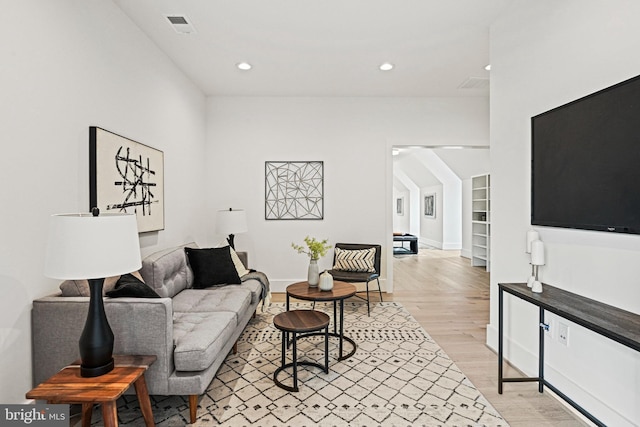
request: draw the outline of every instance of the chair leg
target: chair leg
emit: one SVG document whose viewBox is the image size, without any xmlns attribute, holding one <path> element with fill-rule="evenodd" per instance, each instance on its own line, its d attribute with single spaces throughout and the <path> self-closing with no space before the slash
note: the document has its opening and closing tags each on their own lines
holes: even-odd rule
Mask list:
<svg viewBox="0 0 640 427">
<path fill-rule="evenodd" d="M 368 316 L 370 316 L 370 306 L 369 289 L 369 281 L 367 281 L 366 284 L 366 294 L 367 308 Z"/>
<path fill-rule="evenodd" d="M 376 278 L 378 285 L 378 289 L 380 297 L 380 301 L 383 302 L 383 300 L 381 290 L 379 279 L 380 278 Z"/>
</svg>

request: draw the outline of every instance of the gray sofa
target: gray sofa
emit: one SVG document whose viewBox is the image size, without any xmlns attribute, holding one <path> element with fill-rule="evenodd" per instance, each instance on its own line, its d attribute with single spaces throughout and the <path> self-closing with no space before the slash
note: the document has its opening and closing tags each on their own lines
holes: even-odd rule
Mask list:
<svg viewBox="0 0 640 427">
<path fill-rule="evenodd" d="M 263 285 L 260 280 L 243 278 L 242 284 L 199 289 L 191 289 L 194 277 L 184 250 L 184 246 L 195 247 L 193 243 L 155 253 L 145 258 L 140 272 L 145 282 L 159 294 L 161 298 L 104 298 L 105 310 L 115 337 L 114 354 L 156 355 L 157 359 L 145 375 L 150 395 L 189 395 L 191 423 L 195 422 L 198 396 L 204 393 L 255 311 L 263 295 Z M 87 315 L 88 297 L 69 297 L 58 294 L 33 301 L 32 320 L 33 382 L 37 385 L 79 357 L 78 342 Z M 247 265 L 247 254 L 239 252 L 239 258 Z"/>
</svg>

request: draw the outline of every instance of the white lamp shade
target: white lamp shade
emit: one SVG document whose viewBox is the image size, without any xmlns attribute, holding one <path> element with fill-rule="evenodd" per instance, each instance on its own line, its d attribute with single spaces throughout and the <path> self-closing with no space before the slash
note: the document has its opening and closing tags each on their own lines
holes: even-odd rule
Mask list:
<svg viewBox="0 0 640 427">
<path fill-rule="evenodd" d="M 246 216 L 246 211 L 239 209 L 237 210 L 222 210 L 218 211 L 216 225 L 218 233 L 224 235 L 243 233 L 248 231 Z"/>
<path fill-rule="evenodd" d="M 68 280 L 79 279 L 96 279 L 119 275 L 139 270 L 141 266 L 141 260 L 136 217 L 131 214 L 101 214 L 97 216 L 88 213 L 84 214 L 66 214 L 54 215 L 50 217 L 49 230 L 45 262 L 45 275 L 52 278 Z"/>
<path fill-rule="evenodd" d="M 527 230 L 526 241 L 526 253 L 531 253 L 532 250 L 531 245 L 532 247 L 532 242 L 536 240 L 540 240 L 538 231 L 533 230 L 529 230 L 528 232 Z"/>
<path fill-rule="evenodd" d="M 545 265 L 545 258 L 544 245 L 541 240 L 534 240 L 531 245 L 531 264 L 539 266 Z"/>
</svg>

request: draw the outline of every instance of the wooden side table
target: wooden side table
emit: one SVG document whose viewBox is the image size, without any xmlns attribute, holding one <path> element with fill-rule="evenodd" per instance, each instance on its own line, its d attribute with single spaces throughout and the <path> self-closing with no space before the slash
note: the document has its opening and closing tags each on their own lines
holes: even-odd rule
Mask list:
<svg viewBox="0 0 640 427">
<path fill-rule="evenodd" d="M 147 386 L 143 375 L 156 358 L 155 354 L 150 356 L 114 356 L 115 368 L 110 372 L 98 377 L 81 377 L 79 360 L 63 369 L 27 393 L 26 397 L 30 399 L 45 400 L 51 404 L 82 404 L 82 427 L 90 427 L 93 404 L 98 403 L 102 404 L 102 412 L 105 427 L 118 427 L 116 400 L 133 384 L 135 388 L 140 407 L 147 427 L 155 426 Z"/>
<path fill-rule="evenodd" d="M 288 391 L 298 392 L 297 369 L 298 365 L 304 365 L 317 367 L 328 373 L 329 360 L 328 341 L 328 331 L 330 320 L 329 316 L 323 312 L 312 310 L 293 310 L 280 313 L 274 317 L 273 321 L 276 328 L 282 331 L 281 366 L 273 373 L 273 380 L 276 385 Z M 318 331 L 324 329 L 324 365 L 314 362 L 297 360 L 297 334 L 312 332 Z M 293 387 L 285 385 L 277 379 L 278 374 L 283 370 L 293 366 Z M 286 339 L 288 333 L 292 333 L 293 337 L 292 341 L 293 345 L 292 358 L 292 363 L 286 363 Z"/>
<path fill-rule="evenodd" d="M 286 288 L 286 310 L 289 311 L 290 307 L 290 298 L 316 302 L 333 302 L 333 308 L 334 330 L 328 334 L 339 338 L 339 349 L 338 360 L 344 360 L 355 354 L 357 347 L 355 341 L 344 335 L 344 300 L 356 294 L 356 287 L 350 283 L 334 280 L 334 285 L 332 291 L 322 291 L 317 287 L 310 287 L 307 281 L 294 283 Z M 349 342 L 353 348 L 349 353 L 343 355 L 343 341 Z M 336 304 L 339 300 L 340 306 L 339 317 L 336 312 Z M 339 323 L 339 330 L 335 329 Z"/>
</svg>

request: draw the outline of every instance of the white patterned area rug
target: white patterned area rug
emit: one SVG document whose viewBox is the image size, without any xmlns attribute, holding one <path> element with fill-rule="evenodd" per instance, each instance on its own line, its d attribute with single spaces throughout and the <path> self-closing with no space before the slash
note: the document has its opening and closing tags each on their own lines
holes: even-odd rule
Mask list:
<svg viewBox="0 0 640 427">
<path fill-rule="evenodd" d="M 441 426 L 463 427 L 472 426 L 502 427 L 508 424 L 400 303 L 392 302 L 377 303 L 368 317 L 365 303 L 345 302 L 345 334 L 357 343 L 357 352 L 347 360 L 337 361 L 338 338 L 330 337 L 330 365 L 328 375 L 316 367 L 298 366 L 298 392 L 288 392 L 274 385 L 273 372 L 280 366 L 281 348 L 281 332 L 273 327 L 272 317 L 285 309 L 284 304 L 271 304 L 269 312 L 252 319 L 240 339 L 238 353 L 229 355 L 205 394 L 199 400 L 198 419 L 194 426 L 310 427 Z M 151 396 L 154 417 L 159 427 L 184 426 L 189 422 L 187 396 Z M 118 401 L 120 425 L 133 426 L 144 425 L 135 396 L 126 396 Z M 323 337 L 306 337 L 298 340 L 298 359 L 323 362 Z M 291 368 L 279 374 L 279 380 L 286 384 L 292 384 Z M 314 308 L 333 316 L 333 305 L 321 303 Z M 310 309 L 311 303 L 293 303 L 290 309 Z M 351 351 L 351 343 L 344 342 L 344 353 Z M 94 411 L 97 423 L 101 411 Z"/>
</svg>

